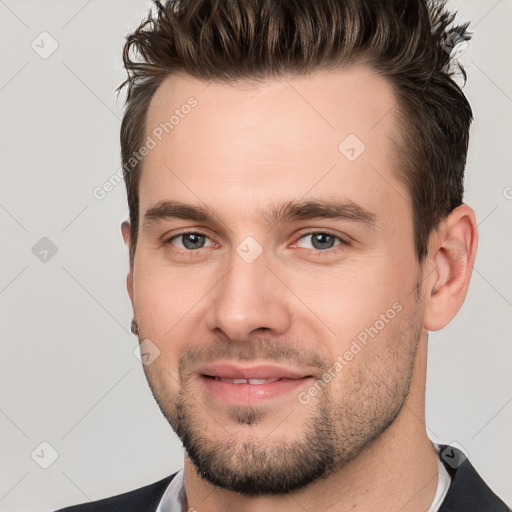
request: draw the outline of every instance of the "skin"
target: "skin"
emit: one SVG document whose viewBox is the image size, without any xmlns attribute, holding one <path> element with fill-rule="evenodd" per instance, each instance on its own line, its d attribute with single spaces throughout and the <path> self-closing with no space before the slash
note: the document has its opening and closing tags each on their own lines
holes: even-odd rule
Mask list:
<svg viewBox="0 0 512 512">
<path fill-rule="evenodd" d="M 180 73 L 166 79 L 153 98 L 147 115 L 147 135 L 193 95 L 199 104 L 145 157 L 140 184 L 140 227 L 134 262 L 126 281 L 139 329 L 139 341 L 150 339 L 161 352 L 144 370 L 160 408 L 178 434 L 192 436 L 199 453 L 213 455 L 216 468 L 226 477 L 258 471 L 286 475 L 321 448 L 313 440 L 325 437 L 331 456 L 329 467 L 315 479 L 287 494 L 243 494 L 202 478 L 189 455 L 185 456 L 184 473 L 188 507 L 207 511 L 323 510 L 428 510 L 437 487 L 437 457 L 426 431 L 424 409 L 428 331 L 444 328 L 458 312 L 466 296 L 477 245 L 476 219 L 473 210 L 465 204 L 454 210 L 430 236 L 427 260 L 421 265 L 415 257 L 411 206 L 408 191 L 394 174 L 393 137 L 399 128 L 394 107 L 396 99 L 388 82 L 362 65 L 252 84 L 208 83 Z M 298 401 L 298 391 L 308 392 L 313 380 L 305 381 L 303 388 L 270 400 L 236 408 L 210 395 L 195 372 L 201 364 L 221 360 L 280 363 L 320 379 L 363 330 L 372 325 L 396 303 L 401 309 L 307 404 Z M 352 219 L 319 218 L 268 223 L 262 215 L 275 205 L 294 200 L 351 201 L 374 216 L 372 225 Z M 167 218 L 146 228 L 142 224 L 146 211 L 164 199 L 214 208 L 223 221 Z M 355 134 L 367 147 L 355 161 L 349 161 L 337 148 L 348 134 Z M 237 254 L 237 247 L 250 235 L 263 251 L 251 264 Z M 178 236 L 186 231 L 206 234 L 204 247 L 190 250 Z M 315 251 L 310 232 L 331 234 L 337 238 L 332 247 Z M 126 244 L 131 244 L 127 221 L 121 227 Z M 294 465 L 288 467 L 281 448 L 285 447 Z M 308 448 L 294 460 L 298 447 Z"/>
</svg>

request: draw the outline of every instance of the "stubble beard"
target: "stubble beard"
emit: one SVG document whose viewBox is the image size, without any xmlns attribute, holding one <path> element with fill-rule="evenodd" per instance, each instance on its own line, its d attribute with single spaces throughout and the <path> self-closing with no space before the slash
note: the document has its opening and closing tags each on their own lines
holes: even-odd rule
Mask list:
<svg viewBox="0 0 512 512">
<path fill-rule="evenodd" d="M 393 374 L 380 368 L 376 359 L 369 365 L 360 365 L 357 379 L 343 381 L 338 387 L 341 397 L 336 398 L 331 382 L 315 399 L 316 405 L 293 434 L 294 439 L 269 439 L 270 435 L 258 435 L 258 424 L 266 419 L 266 413 L 259 407 L 229 407 L 215 418 L 198 401 L 192 391 L 193 378 L 180 366 L 180 390 L 170 398 L 165 386 L 155 382 L 165 382 L 164 378 L 158 379 L 147 374 L 149 385 L 162 412 L 182 442 L 185 450 L 200 476 L 211 484 L 246 496 L 281 495 L 301 489 L 317 480 L 326 478 L 338 471 L 358 455 L 385 431 L 399 414 L 409 393 L 418 343 L 422 329 L 417 323 L 404 322 L 389 333 L 387 340 L 393 339 L 388 357 L 396 362 Z M 237 436 L 230 435 L 233 425 L 222 426 L 220 416 L 225 419 L 225 413 L 231 422 L 247 427 L 247 436 L 242 439 L 238 428 Z M 216 435 L 211 435 L 211 428 L 216 429 Z M 298 422 L 291 422 L 295 429 Z M 297 400 L 297 408 L 303 407 Z"/>
</svg>

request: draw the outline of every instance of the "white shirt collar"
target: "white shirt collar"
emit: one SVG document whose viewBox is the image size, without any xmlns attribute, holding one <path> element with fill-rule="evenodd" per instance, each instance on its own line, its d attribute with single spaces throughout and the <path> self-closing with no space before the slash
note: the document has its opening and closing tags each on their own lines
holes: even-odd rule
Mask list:
<svg viewBox="0 0 512 512">
<path fill-rule="evenodd" d="M 435 496 L 431 505 L 427 512 L 437 512 L 440 508 L 445 498 L 451 483 L 451 478 L 439 456 L 440 447 L 437 443 L 433 443 L 434 446 L 438 454 L 438 484 Z"/>
<path fill-rule="evenodd" d="M 159 504 L 155 512 L 184 512 L 187 508 L 183 472 L 181 468 L 172 480 L 165 491 Z"/>
</svg>

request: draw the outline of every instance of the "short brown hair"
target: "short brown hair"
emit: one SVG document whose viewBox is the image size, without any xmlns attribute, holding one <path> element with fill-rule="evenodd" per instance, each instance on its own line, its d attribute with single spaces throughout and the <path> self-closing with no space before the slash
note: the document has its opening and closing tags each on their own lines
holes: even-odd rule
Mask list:
<svg viewBox="0 0 512 512">
<path fill-rule="evenodd" d="M 130 264 L 133 265 L 138 232 L 139 212 L 138 190 L 142 161 L 134 161 L 133 156 L 144 143 L 147 112 L 151 98 L 164 79 L 179 70 L 200 79 L 218 81 L 262 80 L 286 75 L 301 75 L 317 70 L 337 68 L 355 63 L 364 63 L 392 84 L 398 101 L 398 116 L 402 125 L 397 141 L 400 163 L 398 174 L 409 190 L 413 209 L 414 240 L 417 258 L 421 263 L 426 255 L 429 234 L 454 208 L 462 204 L 464 174 L 472 112 L 466 97 L 453 79 L 453 68 L 450 55 L 455 43 L 469 39 L 467 24 L 452 27 L 456 15 L 446 10 L 445 1 L 423 0 L 169 0 L 163 5 L 156 1 L 157 13 L 152 11 L 134 32 L 127 37 L 123 58 L 128 77 L 118 89 L 127 85 L 126 107 L 121 129 L 121 151 L 130 215 L 131 232 Z M 464 70 L 459 66 L 462 76 L 466 78 Z"/>
</svg>

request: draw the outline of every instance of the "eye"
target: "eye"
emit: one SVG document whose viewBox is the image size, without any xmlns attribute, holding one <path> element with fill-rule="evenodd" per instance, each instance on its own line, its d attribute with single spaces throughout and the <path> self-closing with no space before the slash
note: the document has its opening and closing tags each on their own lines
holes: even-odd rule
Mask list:
<svg viewBox="0 0 512 512">
<path fill-rule="evenodd" d="M 324 252 L 335 247 L 346 243 L 339 237 L 327 232 L 315 232 L 313 233 L 309 233 L 302 236 L 297 243 L 297 247 L 298 246 L 302 248 L 313 249 L 320 252 Z"/>
<path fill-rule="evenodd" d="M 196 232 L 186 232 L 174 236 L 167 240 L 166 243 L 167 244 L 173 245 L 181 249 L 188 250 L 195 250 L 199 249 L 213 245 L 212 241 L 204 234 Z"/>
</svg>

